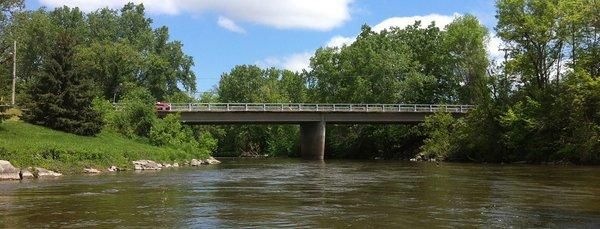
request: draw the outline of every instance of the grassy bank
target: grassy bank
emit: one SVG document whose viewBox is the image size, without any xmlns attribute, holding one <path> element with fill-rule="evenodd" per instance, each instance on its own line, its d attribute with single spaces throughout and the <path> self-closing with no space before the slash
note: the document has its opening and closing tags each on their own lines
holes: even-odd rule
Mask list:
<svg viewBox="0 0 600 229">
<path fill-rule="evenodd" d="M 196 158 L 201 159 L 208 156 L 208 152 L 200 152 L 192 154 L 179 150 L 166 147 L 157 147 L 137 140 L 127 139 L 116 133 L 104 132 L 95 137 L 84 137 L 66 133 L 18 121 L 6 121 L 0 124 L 0 159 L 9 161 L 17 167 L 37 166 L 66 173 L 81 173 L 84 167 L 105 168 L 115 165 L 121 168 L 132 168 L 131 160 L 147 159 L 159 162 L 179 162 Z"/>
</svg>

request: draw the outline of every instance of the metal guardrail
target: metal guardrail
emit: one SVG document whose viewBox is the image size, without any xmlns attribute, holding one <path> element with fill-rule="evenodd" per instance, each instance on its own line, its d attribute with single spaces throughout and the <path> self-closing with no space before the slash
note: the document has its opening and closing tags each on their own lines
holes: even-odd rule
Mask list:
<svg viewBox="0 0 600 229">
<path fill-rule="evenodd" d="M 305 104 L 283 103 L 190 103 L 186 104 L 178 103 L 170 104 L 171 110 L 162 112 L 433 112 L 444 111 L 452 113 L 465 113 L 475 108 L 471 105 L 456 105 L 422 104 Z"/>
</svg>

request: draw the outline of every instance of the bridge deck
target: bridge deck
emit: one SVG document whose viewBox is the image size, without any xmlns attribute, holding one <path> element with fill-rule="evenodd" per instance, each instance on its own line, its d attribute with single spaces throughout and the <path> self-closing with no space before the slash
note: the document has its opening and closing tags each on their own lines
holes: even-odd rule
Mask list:
<svg viewBox="0 0 600 229">
<path fill-rule="evenodd" d="M 171 112 L 353 112 L 357 113 L 374 112 L 389 112 L 394 113 L 417 112 L 433 112 L 444 111 L 452 113 L 465 113 L 474 108 L 470 105 L 455 105 L 411 104 L 303 104 L 281 103 L 191 103 L 189 104 L 171 104 Z"/>
<path fill-rule="evenodd" d="M 426 116 L 442 111 L 448 112 L 457 115 L 463 115 L 474 107 L 467 105 L 439 105 L 417 104 L 284 104 L 266 103 L 262 104 L 250 103 L 246 104 L 236 103 L 227 103 L 219 104 L 203 103 L 201 104 L 171 104 L 171 111 L 159 111 L 162 115 L 170 113 L 180 113 L 182 122 L 198 124 L 298 124 L 319 122 L 339 124 L 366 123 L 407 123 L 422 122 Z"/>
</svg>

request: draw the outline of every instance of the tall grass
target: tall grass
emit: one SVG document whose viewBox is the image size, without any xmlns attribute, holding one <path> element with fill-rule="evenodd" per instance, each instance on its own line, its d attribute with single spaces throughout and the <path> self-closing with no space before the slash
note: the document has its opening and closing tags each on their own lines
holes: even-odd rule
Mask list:
<svg viewBox="0 0 600 229">
<path fill-rule="evenodd" d="M 14 166 L 21 167 L 38 166 L 66 173 L 81 173 L 84 167 L 105 168 L 113 165 L 127 169 L 132 168 L 131 160 L 147 159 L 165 163 L 180 162 L 194 158 L 202 159 L 208 157 L 210 152 L 206 151 L 201 151 L 193 153 L 187 153 L 183 151 L 166 147 L 156 147 L 142 141 L 125 138 L 118 134 L 104 131 L 95 137 L 86 137 L 62 132 L 18 121 L 7 121 L 0 124 L 0 159 L 10 161 Z"/>
</svg>

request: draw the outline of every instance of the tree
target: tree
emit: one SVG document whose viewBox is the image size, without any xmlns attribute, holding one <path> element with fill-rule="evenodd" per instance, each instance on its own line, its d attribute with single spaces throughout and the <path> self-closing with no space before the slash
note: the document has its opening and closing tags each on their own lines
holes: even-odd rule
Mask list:
<svg viewBox="0 0 600 229">
<path fill-rule="evenodd" d="M 102 125 L 101 114 L 92 108 L 92 103 L 94 96 L 92 91 L 90 79 L 78 73 L 74 65 L 74 39 L 67 33 L 63 32 L 58 34 L 54 49 L 50 54 L 43 59 L 43 70 L 28 90 L 28 97 L 26 103 L 26 108 L 23 118 L 29 122 L 72 133 L 91 136 L 100 132 Z"/>
<path fill-rule="evenodd" d="M 559 81 L 560 73 L 563 67 L 559 62 L 562 58 L 563 50 L 567 42 L 566 36 L 567 30 L 566 26 L 564 22 L 565 18 L 561 16 L 561 10 L 558 4 L 559 1 L 543 0 L 499 0 L 497 3 L 498 12 L 497 16 L 498 20 L 498 24 L 496 28 L 498 36 L 500 37 L 511 46 L 511 55 L 513 58 L 509 64 L 508 70 L 520 75 L 522 81 L 526 86 L 530 86 L 537 91 L 530 91 L 538 94 L 542 93 L 540 90 L 547 86 L 551 79 L 553 72 L 557 74 L 555 79 Z"/>
<path fill-rule="evenodd" d="M 44 8 L 34 11 L 28 11 L 16 14 L 13 18 L 13 36 L 19 40 L 18 83 L 19 87 L 26 87 L 42 69 L 40 58 L 52 51 L 55 34 L 59 30 L 69 34 L 75 42 L 75 53 L 74 64 L 79 72 L 92 77 L 99 96 L 112 100 L 122 99 L 124 94 L 122 86 L 126 84 L 136 84 L 148 89 L 156 99 L 162 100 L 172 95 L 183 91 L 194 92 L 196 87 L 195 75 L 192 69 L 194 62 L 192 58 L 184 53 L 182 43 L 178 41 L 171 41 L 167 27 L 152 28 L 152 20 L 146 17 L 143 5 L 136 5 L 131 3 L 126 5 L 119 11 L 105 8 L 89 13 L 83 13 L 78 8 L 60 7 L 48 12 Z M 0 70 L 3 80 L 8 78 L 8 74 Z"/>
<path fill-rule="evenodd" d="M 123 84 L 135 82 L 140 69 L 143 63 L 141 55 L 129 44 L 120 42 L 114 43 L 102 43 L 96 42 L 89 45 L 81 46 L 77 50 L 75 61 L 78 63 L 78 71 L 93 77 L 96 87 L 101 90 L 101 96 L 114 102 L 118 101 L 123 96 Z"/>
<path fill-rule="evenodd" d="M 463 85 L 458 89 L 459 101 L 463 104 L 476 104 L 482 102 L 482 100 L 489 98 L 486 75 L 488 66 L 488 60 L 485 47 L 485 42 L 488 38 L 488 32 L 486 27 L 482 25 L 476 17 L 472 15 L 466 15 L 457 18 L 446 27 L 446 33 L 444 41 L 445 47 L 449 52 L 454 66 L 453 71 L 457 78 Z"/>
<path fill-rule="evenodd" d="M 0 1 L 0 103 L 5 103 L 4 98 L 8 98 L 11 92 L 12 70 L 12 58 L 9 58 L 10 54 L 13 50 L 13 43 L 15 39 L 14 34 L 11 34 L 14 14 L 18 12 L 24 8 L 24 0 L 7 0 L 3 1 Z"/>
</svg>

